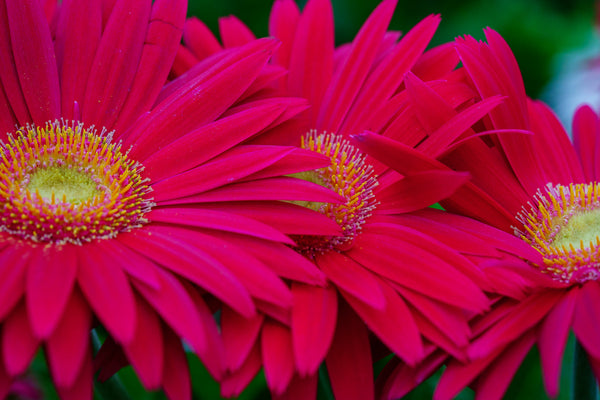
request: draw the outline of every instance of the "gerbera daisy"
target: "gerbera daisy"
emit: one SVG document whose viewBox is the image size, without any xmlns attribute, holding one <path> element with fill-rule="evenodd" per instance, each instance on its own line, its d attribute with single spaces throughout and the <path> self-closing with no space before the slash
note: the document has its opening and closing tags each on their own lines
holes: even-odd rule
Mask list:
<svg viewBox="0 0 600 400">
<path fill-rule="evenodd" d="M 56 388 L 63 399 L 90 399 L 93 370 L 89 330 L 101 324 L 104 328 L 96 337 L 105 340 L 97 361 L 109 369 L 120 362 L 110 352 L 122 352 L 148 389 L 163 388 L 171 398 L 190 398 L 190 384 L 181 338 L 198 354 L 214 377 L 223 375 L 224 350 L 213 315 L 205 299 L 216 299 L 249 319 L 256 315 L 255 298 L 270 306 L 290 307 L 292 292 L 255 250 L 285 254 L 292 240 L 258 219 L 239 215 L 248 198 L 256 208 L 263 206 L 260 189 L 281 182 L 281 187 L 264 198 L 337 202 L 337 194 L 299 179 L 277 177 L 327 165 L 327 157 L 294 147 L 237 144 L 287 119 L 302 104 L 297 100 L 263 100 L 251 109 L 231 106 L 252 89 L 277 42 L 271 39 L 259 40 L 229 53 L 200 72 L 173 82 L 167 93 L 162 89 L 179 44 L 186 11 L 186 1 L 149 0 L 109 2 L 66 0 L 54 11 L 50 26 L 39 0 L 9 0 L 0 2 L 0 138 L 0 399 L 6 395 L 12 381 L 26 370 L 37 349 L 43 345 Z M 287 276 L 309 283 L 324 283 L 322 273 L 304 259 L 291 257 Z M 323 234 L 336 234 L 339 228 L 320 213 L 291 209 L 289 216 L 319 226 Z"/>
<path fill-rule="evenodd" d="M 400 33 L 386 31 L 396 5 L 394 0 L 383 1 L 365 23 L 352 43 L 335 48 L 331 3 L 326 0 L 310 0 L 301 13 L 293 0 L 279 0 L 274 3 L 269 32 L 283 42 L 273 58 L 273 65 L 283 67 L 290 72 L 262 91 L 303 97 L 309 100 L 311 108 L 269 132 L 254 138 L 253 144 L 290 143 L 326 156 L 331 160 L 328 167 L 296 176 L 332 189 L 345 198 L 342 204 L 307 202 L 293 204 L 317 210 L 338 224 L 343 234 L 323 236 L 310 229 L 297 229 L 265 216 L 263 221 L 290 235 L 296 243 L 295 250 L 326 274 L 329 283 L 324 287 L 292 282 L 293 303 L 291 311 L 274 308 L 253 319 L 248 319 L 227 308 L 223 310 L 221 324 L 231 374 L 223 380 L 222 392 L 227 396 L 237 395 L 263 365 L 267 383 L 274 395 L 305 399 L 315 397 L 318 367 L 325 361 L 335 396 L 340 399 L 368 399 L 374 396 L 372 361 L 381 354 L 371 352 L 371 343 L 381 343 L 411 365 L 422 359 L 430 342 L 439 345 L 458 355 L 470 336 L 466 317 L 487 308 L 487 300 L 477 285 L 485 285 L 485 278 L 470 261 L 436 239 L 404 225 L 398 216 L 426 207 L 451 194 L 466 181 L 467 176 L 450 171 L 403 176 L 367 157 L 348 141 L 349 136 L 367 128 L 388 136 L 396 136 L 415 120 L 403 113 L 407 95 L 403 82 L 409 70 L 422 77 L 444 77 L 456 67 L 458 59 L 452 46 L 442 46 L 423 53 L 439 22 L 439 16 L 429 16 L 398 41 Z M 179 67 L 185 69 L 184 58 L 201 60 L 221 45 L 196 19 L 187 22 Z M 230 17 L 219 24 L 224 44 L 231 48 L 253 38 L 237 19 Z M 473 109 L 466 106 L 461 118 L 474 123 L 501 101 L 496 97 Z M 427 140 L 427 145 L 441 154 L 453 141 L 454 128 L 449 127 L 450 132 Z M 453 100 L 461 104 L 468 103 L 474 93 L 468 91 Z M 245 209 L 241 215 L 257 217 L 264 209 Z M 420 79 L 411 74 L 411 82 Z"/>
<path fill-rule="evenodd" d="M 469 383 L 475 390 L 478 398 L 489 399 L 501 398 L 523 358 L 535 344 L 539 349 L 546 392 L 553 397 L 557 395 L 561 361 L 569 331 L 572 329 L 590 361 L 597 378 L 600 374 L 600 342 L 597 337 L 600 308 L 598 214 L 597 152 L 600 130 L 600 120 L 589 107 L 581 107 L 574 116 L 574 145 L 551 111 L 544 104 L 527 98 L 518 66 L 507 44 L 495 31 L 487 29 L 486 34 L 489 45 L 467 37 L 456 41 L 457 50 L 464 65 L 462 71 L 482 102 L 500 94 L 506 99 L 480 123 L 472 127 L 477 133 L 441 159 L 448 166 L 459 171 L 468 171 L 472 177 L 471 183 L 442 203 L 447 210 L 475 218 L 480 222 L 449 213 L 430 212 L 426 217 L 429 221 L 452 223 L 458 232 L 506 244 L 501 255 L 481 257 L 480 263 L 489 278 L 512 283 L 513 291 L 504 290 L 496 300 L 490 312 L 473 320 L 471 327 L 475 338 L 468 350 L 469 362 L 454 360 L 449 362 L 435 393 L 436 399 L 451 399 Z M 386 376 L 386 392 L 391 399 L 391 387 L 396 386 L 395 396 L 404 392 L 407 374 L 418 381 L 437 368 L 446 358 L 443 353 L 432 354 L 430 358 L 415 371 L 400 365 Z M 380 160 L 392 165 L 399 156 L 410 154 L 403 146 L 371 135 L 364 135 L 358 139 Z M 432 107 L 419 107 L 424 117 L 443 123 L 457 113 L 449 103 L 438 102 Z M 418 170 L 419 163 L 445 170 L 449 168 L 435 160 L 415 159 L 412 166 Z"/>
</svg>

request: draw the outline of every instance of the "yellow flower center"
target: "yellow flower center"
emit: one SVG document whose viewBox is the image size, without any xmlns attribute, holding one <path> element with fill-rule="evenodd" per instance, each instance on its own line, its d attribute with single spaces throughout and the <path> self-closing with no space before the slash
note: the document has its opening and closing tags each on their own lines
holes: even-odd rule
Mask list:
<svg viewBox="0 0 600 400">
<path fill-rule="evenodd" d="M 94 129 L 86 129 L 80 124 L 72 124 L 56 121 L 41 127 L 30 126 L 18 130 L 8 138 L 8 142 L 0 145 L 0 230 L 19 238 L 33 241 L 59 244 L 68 242 L 78 244 L 98 239 L 113 237 L 118 233 L 137 227 L 146 222 L 144 215 L 153 205 L 147 197 L 149 189 L 141 175 L 141 165 L 127 157 L 120 149 L 120 144 L 111 143 L 111 135 L 104 132 L 98 135 Z"/>
<path fill-rule="evenodd" d="M 537 204 L 531 207 L 530 211 L 520 213 L 517 218 L 524 224 L 524 230 L 515 229 L 515 233 L 536 248 L 544 257 L 544 266 L 540 267 L 543 272 L 551 274 L 554 279 L 567 283 L 582 283 L 589 280 L 596 280 L 600 275 L 600 201 L 599 197 L 600 185 L 596 182 L 588 184 L 571 184 L 567 187 L 562 185 L 548 185 L 544 194 L 540 190 L 536 196 Z"/>
<path fill-rule="evenodd" d="M 342 249 L 350 245 L 353 239 L 361 230 L 363 224 L 375 208 L 377 203 L 373 191 L 378 184 L 371 165 L 365 164 L 365 156 L 340 136 L 333 134 L 319 134 L 315 131 L 311 131 L 302 139 L 301 146 L 324 155 L 330 158 L 331 164 L 327 167 L 312 171 L 303 172 L 295 176 L 331 189 L 347 200 L 343 203 L 337 204 L 313 202 L 294 202 L 320 212 L 332 219 L 342 228 L 343 235 L 336 237 L 308 236 L 298 236 L 294 238 L 303 253 L 310 255 L 324 252 L 333 248 Z"/>
</svg>

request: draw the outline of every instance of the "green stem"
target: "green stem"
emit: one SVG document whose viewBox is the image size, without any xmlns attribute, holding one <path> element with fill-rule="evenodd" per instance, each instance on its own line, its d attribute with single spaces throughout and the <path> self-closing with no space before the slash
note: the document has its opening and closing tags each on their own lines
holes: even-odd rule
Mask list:
<svg viewBox="0 0 600 400">
<path fill-rule="evenodd" d="M 585 350 L 577 340 L 575 340 L 575 345 L 573 367 L 573 375 L 572 400 L 597 400 L 598 392 L 598 385 L 588 360 L 587 355 Z"/>
</svg>

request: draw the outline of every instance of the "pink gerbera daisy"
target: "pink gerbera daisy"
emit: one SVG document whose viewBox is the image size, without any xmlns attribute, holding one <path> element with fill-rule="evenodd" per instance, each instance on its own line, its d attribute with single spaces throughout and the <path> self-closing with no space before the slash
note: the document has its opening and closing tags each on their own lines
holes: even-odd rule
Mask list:
<svg viewBox="0 0 600 400">
<path fill-rule="evenodd" d="M 180 41 L 186 10 L 186 1 L 119 0 L 115 2 L 65 0 L 55 9 L 50 25 L 38 0 L 8 0 L 0 2 L 0 138 L 0 399 L 10 390 L 10 382 L 25 372 L 38 347 L 44 347 L 56 388 L 63 399 L 91 399 L 92 359 L 89 330 L 102 323 L 108 336 L 96 362 L 111 371 L 121 363 L 113 352 L 121 352 L 148 389 L 163 388 L 171 398 L 190 398 L 190 386 L 182 339 L 200 356 L 214 377 L 224 373 L 224 349 L 211 309 L 205 299 L 217 300 L 249 319 L 257 314 L 254 300 L 289 308 L 293 295 L 266 259 L 273 253 L 286 253 L 293 242 L 277 230 L 239 211 L 247 207 L 262 207 L 261 189 L 277 183 L 281 188 L 265 197 L 270 202 L 280 198 L 335 202 L 339 196 L 321 187 L 299 179 L 278 177 L 328 165 L 327 157 L 294 147 L 237 144 L 286 120 L 298 110 L 298 100 L 263 100 L 249 108 L 231 106 L 260 87 L 256 81 L 277 44 L 271 39 L 256 41 L 226 54 L 209 66 L 162 89 Z M 323 283 L 322 273 L 300 257 L 289 257 L 287 276 L 309 283 Z M 324 234 L 337 233 L 337 226 L 318 213 L 292 209 L 288 216 L 321 226 Z M 262 214 L 274 218 L 279 214 L 266 207 Z"/>
<path fill-rule="evenodd" d="M 486 30 L 488 45 L 467 37 L 456 41 L 457 50 L 464 65 L 465 80 L 483 102 L 498 95 L 504 96 L 504 102 L 489 113 L 489 117 L 473 127 L 472 136 L 443 158 L 445 165 L 434 160 L 414 157 L 411 166 L 418 170 L 419 164 L 444 170 L 468 171 L 473 178 L 469 184 L 442 203 L 447 210 L 475 218 L 480 222 L 449 213 L 436 213 L 428 217 L 431 221 L 453 223 L 456 230 L 504 244 L 502 254 L 479 256 L 480 264 L 487 276 L 496 282 L 506 282 L 490 312 L 472 321 L 474 339 L 468 350 L 469 362 L 455 359 L 449 362 L 435 393 L 436 399 L 451 399 L 469 383 L 480 399 L 500 399 L 525 355 L 536 344 L 539 349 L 546 392 L 553 397 L 557 395 L 561 361 L 568 335 L 571 329 L 587 355 L 597 379 L 600 375 L 600 342 L 597 335 L 600 324 L 600 288 L 599 279 L 600 239 L 598 235 L 598 145 L 600 138 L 600 120 L 589 107 L 581 107 L 575 115 L 573 129 L 574 145 L 551 111 L 542 103 L 527 98 L 518 66 L 508 46 L 495 31 Z M 396 384 L 396 395 L 409 388 L 407 375 L 417 382 L 437 368 L 446 358 L 445 354 L 437 352 L 415 370 L 399 365 L 395 371 L 386 375 L 388 390 Z M 369 147 L 377 158 L 391 165 L 399 155 L 410 155 L 400 144 L 388 142 L 376 137 L 360 137 L 364 147 Z M 434 107 L 420 108 L 424 116 L 441 124 L 457 114 L 450 103 L 437 102 Z"/>
<path fill-rule="evenodd" d="M 330 158 L 329 167 L 294 175 L 334 190 L 346 200 L 342 203 L 296 202 L 285 207 L 307 207 L 324 214 L 339 225 L 343 234 L 323 236 L 313 230 L 291 226 L 288 222 L 263 217 L 263 221 L 290 235 L 296 243 L 295 250 L 327 275 L 328 284 L 324 287 L 293 282 L 291 287 L 294 298 L 291 310 L 273 308 L 253 319 L 248 319 L 227 308 L 223 310 L 221 324 L 231 374 L 223 380 L 223 395 L 237 395 L 263 365 L 267 383 L 274 395 L 302 399 L 315 398 L 318 367 L 325 361 L 335 396 L 339 399 L 368 399 L 374 397 L 372 361 L 388 350 L 372 352 L 371 343 L 383 344 L 411 366 L 422 359 L 433 342 L 459 356 L 470 335 L 466 318 L 487 308 L 487 300 L 477 285 L 486 285 L 483 275 L 469 260 L 436 239 L 436 234 L 428 235 L 405 225 L 401 216 L 426 207 L 451 194 L 466 181 L 466 175 L 449 171 L 436 171 L 404 176 L 368 158 L 348 140 L 351 135 L 367 129 L 395 138 L 413 123 L 415 116 L 403 114 L 408 95 L 422 78 L 447 77 L 459 61 L 452 46 L 442 46 L 423 53 L 439 22 L 439 16 L 429 16 L 398 41 L 400 33 L 386 31 L 396 5 L 394 0 L 383 1 L 365 23 L 352 43 L 335 48 L 331 3 L 326 0 L 310 0 L 301 13 L 293 0 L 279 0 L 274 3 L 270 24 L 271 34 L 283 42 L 273 58 L 273 64 L 290 71 L 256 96 L 279 93 L 303 97 L 309 100 L 311 108 L 269 132 L 253 139 L 253 143 L 278 143 L 295 144 Z M 221 47 L 214 37 L 197 19 L 187 23 L 178 66 L 185 70 L 185 60 L 198 60 L 201 66 L 205 57 Z M 254 38 L 237 19 L 230 17 L 219 24 L 224 44 L 230 49 Z M 491 99 L 473 108 L 468 107 L 473 91 L 467 91 L 452 100 L 465 106 L 464 123 L 473 124 L 499 103 L 499 98 Z M 453 136 L 454 126 L 427 139 L 425 145 L 441 155 L 461 132 Z M 262 216 L 263 209 L 254 208 L 241 211 L 244 216 Z M 420 141 L 416 138 L 408 144 L 415 147 Z"/>
</svg>

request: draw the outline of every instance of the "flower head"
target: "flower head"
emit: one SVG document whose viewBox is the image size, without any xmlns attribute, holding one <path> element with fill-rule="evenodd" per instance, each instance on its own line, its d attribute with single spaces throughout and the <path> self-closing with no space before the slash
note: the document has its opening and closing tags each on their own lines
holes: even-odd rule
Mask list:
<svg viewBox="0 0 600 400">
<path fill-rule="evenodd" d="M 455 147 L 442 158 L 443 163 L 421 159 L 415 168 L 426 162 L 441 170 L 468 171 L 472 176 L 471 182 L 442 202 L 448 213 L 434 213 L 428 217 L 430 221 L 453 221 L 457 230 L 468 236 L 474 236 L 498 247 L 500 253 L 472 253 L 490 281 L 489 293 L 495 297 L 492 310 L 470 322 L 475 337 L 468 350 L 468 359 L 449 361 L 435 393 L 437 399 L 451 399 L 465 386 L 471 384 L 481 398 L 500 399 L 525 355 L 536 342 L 540 352 L 545 387 L 550 396 L 557 396 L 561 357 L 571 328 L 587 353 L 592 365 L 597 367 L 600 354 L 597 337 L 593 327 L 598 324 L 600 289 L 598 270 L 598 183 L 594 168 L 599 119 L 588 106 L 580 108 L 574 118 L 574 145 L 570 142 L 566 132 L 549 109 L 543 103 L 527 99 L 518 66 L 506 42 L 494 31 L 486 29 L 487 45 L 468 37 L 456 40 L 456 47 L 464 66 L 465 82 L 476 94 L 475 101 L 480 104 L 498 95 L 503 96 L 503 103 L 489 111 L 489 116 L 469 127 L 472 137 Z M 448 356 L 437 351 L 414 371 L 399 364 L 382 384 L 390 397 L 401 395 L 437 368 Z M 392 156 L 407 153 L 399 144 L 389 143 L 385 150 L 381 140 L 365 137 L 366 145 L 374 149 L 379 159 L 389 163 Z M 439 107 L 425 108 L 415 104 L 427 117 L 447 124 L 456 111 L 443 104 Z M 443 106 L 451 111 L 444 115 Z"/>
<path fill-rule="evenodd" d="M 308 262 L 293 258 L 283 275 L 268 261 L 273 253 L 287 253 L 293 241 L 260 219 L 279 216 L 267 206 L 282 200 L 338 201 L 337 195 L 324 188 L 286 176 L 327 165 L 327 157 L 295 147 L 241 144 L 248 139 L 289 119 L 302 102 L 295 99 L 260 99 L 243 103 L 240 99 L 255 92 L 257 79 L 277 44 L 273 39 L 258 40 L 230 52 L 204 68 L 164 85 L 180 41 L 186 10 L 186 1 L 116 1 L 111 8 L 101 2 L 62 1 L 55 10 L 53 24 L 49 24 L 39 1 L 8 1 L 0 6 L 0 51 L 3 61 L 0 71 L 0 254 L 0 355 L 0 393 L 26 370 L 37 348 L 44 346 L 54 382 L 62 398 L 91 398 L 93 370 L 90 331 L 101 324 L 107 334 L 95 361 L 105 379 L 125 363 L 131 363 L 147 389 L 163 388 L 170 398 L 190 398 L 191 389 L 182 339 L 197 353 L 215 377 L 224 375 L 225 349 L 207 300 L 227 306 L 249 319 L 256 315 L 256 302 L 288 308 L 293 298 L 282 277 L 292 276 L 300 282 L 323 283 L 322 273 Z M 264 207 L 259 217 L 243 216 L 245 209 Z M 280 190 L 265 196 L 263 188 L 276 183 Z M 311 220 L 326 225 L 330 219 L 315 213 Z M 331 222 L 322 232 L 338 232 Z M 287 208 L 284 212 L 295 218 L 297 211 Z"/>
<path fill-rule="evenodd" d="M 419 76 L 441 79 L 451 72 L 459 61 L 451 46 L 442 46 L 423 53 L 439 22 L 439 16 L 427 17 L 398 41 L 399 33 L 386 31 L 397 3 L 392 0 L 383 1 L 369 17 L 351 44 L 334 47 L 332 6 L 328 0 L 311 0 L 301 12 L 292 0 L 279 0 L 274 3 L 270 21 L 270 33 L 282 42 L 272 61 L 271 79 L 256 96 L 270 94 L 299 96 L 308 100 L 310 107 L 285 123 L 252 139 L 255 144 L 293 144 L 329 157 L 327 166 L 295 176 L 331 189 L 344 199 L 336 203 L 311 201 L 292 204 L 317 211 L 335 222 L 339 230 L 333 234 L 323 234 L 318 225 L 309 226 L 302 220 L 268 221 L 294 239 L 293 249 L 326 275 L 326 287 L 291 282 L 293 300 L 291 310 L 266 308 L 262 319 L 246 320 L 225 309 L 222 329 L 226 346 L 231 349 L 230 374 L 223 382 L 224 395 L 235 395 L 244 388 L 254 371 L 264 364 L 267 383 L 274 394 L 305 393 L 305 398 L 313 397 L 318 367 L 325 360 L 335 395 L 342 398 L 350 393 L 365 399 L 374 397 L 370 334 L 412 366 L 423 358 L 431 342 L 442 345 L 458 355 L 469 337 L 466 314 L 479 312 L 488 306 L 480 287 L 482 275 L 469 260 L 439 241 L 434 235 L 423 234 L 408 223 L 416 218 L 411 213 L 424 208 L 451 194 L 467 180 L 467 175 L 453 171 L 400 174 L 366 155 L 351 137 L 367 130 L 389 137 L 396 137 L 414 122 L 415 116 L 401 113 L 414 86 L 423 86 Z M 199 62 L 192 69 L 203 68 L 216 40 L 196 19 L 186 23 L 183 46 L 175 63 L 180 68 L 193 56 Z M 443 153 L 462 133 L 448 128 L 456 137 L 439 140 L 416 135 L 405 143 L 412 150 L 423 142 L 432 152 Z M 226 52 L 248 39 L 238 20 L 229 18 L 220 25 L 222 38 L 237 37 L 239 41 L 224 40 Z M 477 111 L 471 110 L 468 119 L 480 119 L 498 99 L 493 99 Z M 287 75 L 280 74 L 281 67 L 289 71 Z M 285 265 L 285 259 L 280 256 L 276 259 Z"/>
</svg>

